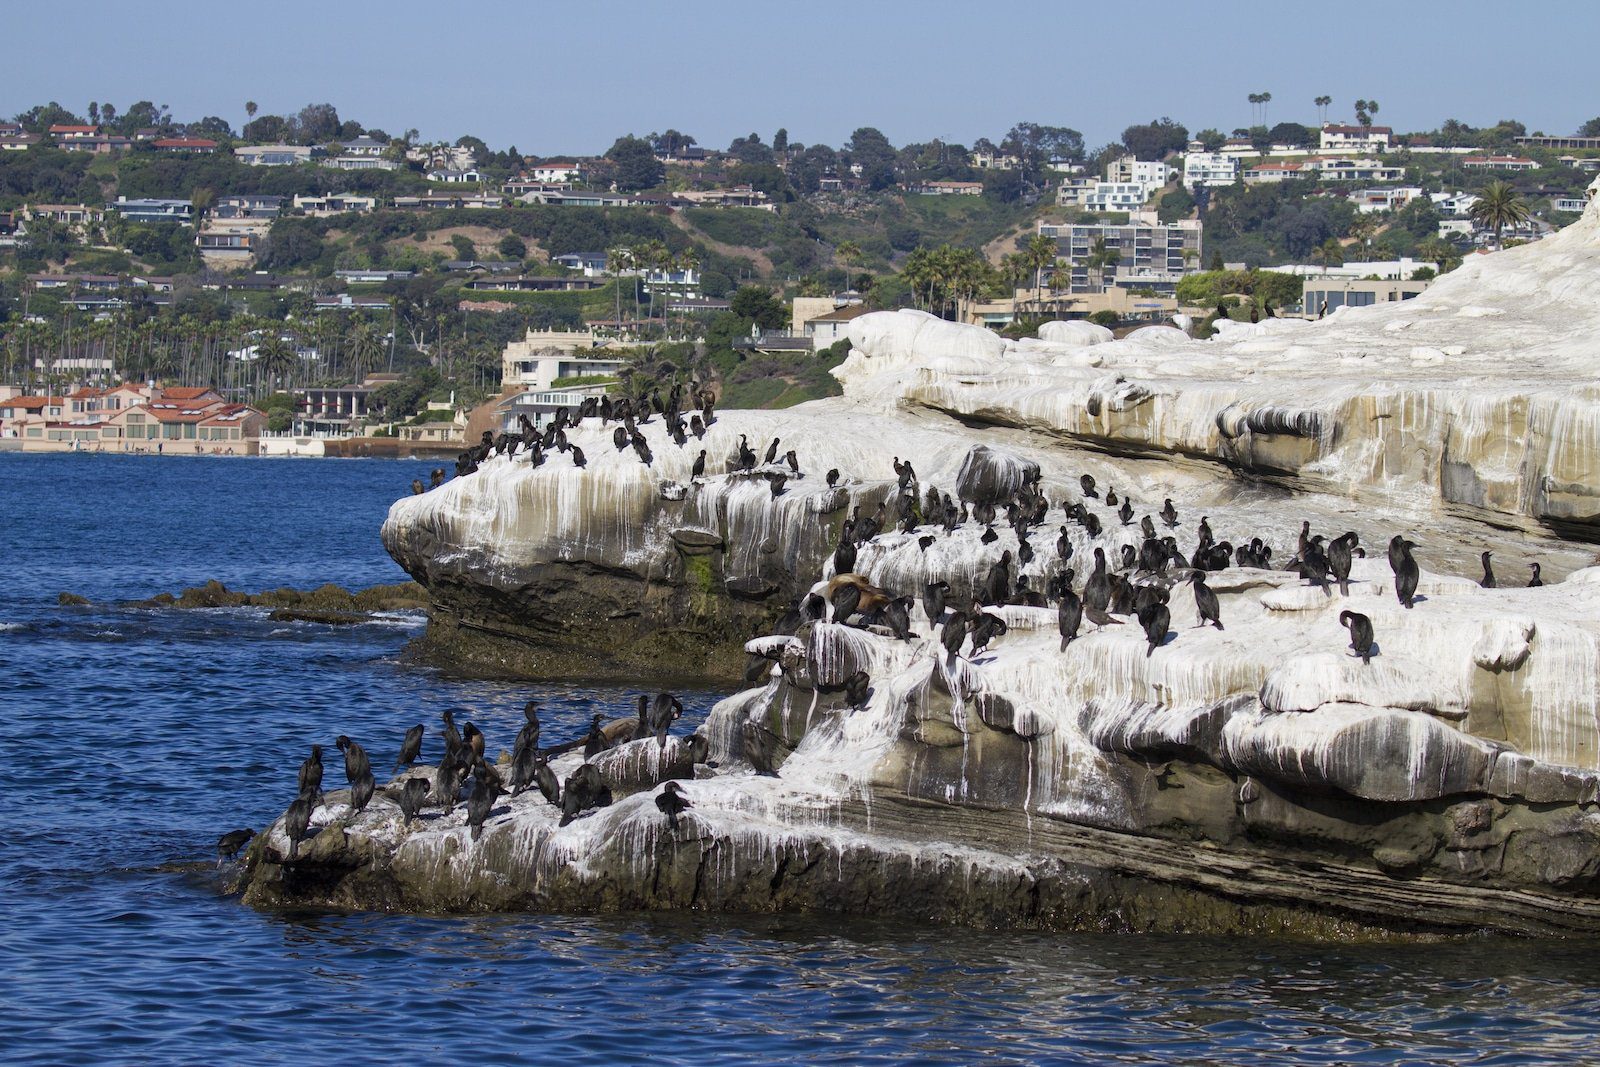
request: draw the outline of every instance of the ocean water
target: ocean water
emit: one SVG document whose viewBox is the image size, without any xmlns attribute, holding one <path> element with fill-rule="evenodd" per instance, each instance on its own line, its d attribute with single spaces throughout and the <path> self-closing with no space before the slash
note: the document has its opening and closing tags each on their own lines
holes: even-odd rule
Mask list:
<svg viewBox="0 0 1600 1067">
<path fill-rule="evenodd" d="M 545 703 L 546 737 L 580 733 L 592 709 L 630 714 L 632 691 L 461 678 L 400 663 L 399 652 L 421 623 L 403 615 L 352 628 L 275 622 L 254 611 L 180 612 L 118 608 L 116 602 L 217 578 L 237 589 L 401 581 L 375 535 L 386 508 L 428 465 L 387 461 L 285 461 L 0 454 L 0 557 L 7 581 L 0 603 L 0 761 L 9 779 L 0 811 L 0 1059 L 14 1063 L 537 1062 L 940 1063 L 1521 1064 L 1600 1061 L 1596 944 L 1480 937 L 1432 944 L 1338 946 L 1294 941 L 976 931 L 829 917 L 697 915 L 422 917 L 386 914 L 259 914 L 223 893 L 212 850 L 221 831 L 266 825 L 292 798 L 296 768 L 308 745 L 348 732 L 386 769 L 407 725 L 429 724 L 425 755 L 436 755 L 438 712 L 456 707 L 507 746 L 530 694 Z M 684 694 L 695 721 L 720 693 Z M 96 607 L 58 607 L 62 590 L 90 596 Z"/>
</svg>

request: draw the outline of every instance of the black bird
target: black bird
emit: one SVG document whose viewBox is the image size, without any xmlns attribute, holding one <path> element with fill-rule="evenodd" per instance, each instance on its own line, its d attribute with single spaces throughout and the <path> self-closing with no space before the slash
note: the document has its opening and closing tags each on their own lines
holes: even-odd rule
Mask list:
<svg viewBox="0 0 1600 1067">
<path fill-rule="evenodd" d="M 323 776 L 322 749 L 320 745 L 312 745 L 310 756 L 301 763 L 298 776 L 298 790 L 301 795 L 309 794 L 320 798 L 322 791 L 321 785 Z"/>
<path fill-rule="evenodd" d="M 664 750 L 667 736 L 672 722 L 681 716 L 684 709 L 682 703 L 670 692 L 661 692 L 655 697 L 648 724 L 658 740 L 659 749 Z"/>
<path fill-rule="evenodd" d="M 562 816 L 559 825 L 565 826 L 590 808 L 608 806 L 612 800 L 611 791 L 598 771 L 592 764 L 583 763 L 568 777 L 562 791 Z"/>
<path fill-rule="evenodd" d="M 1326 554 L 1328 570 L 1338 583 L 1341 595 L 1348 597 L 1348 582 L 1353 552 L 1359 537 L 1353 532 L 1347 532 L 1329 543 Z"/>
<path fill-rule="evenodd" d="M 831 601 L 833 609 L 833 621 L 842 624 L 847 623 L 849 618 L 854 614 L 859 606 L 861 591 L 859 587 L 853 584 L 843 584 L 834 594 Z"/>
<path fill-rule="evenodd" d="M 918 538 L 918 545 L 920 550 L 924 552 L 937 540 L 933 535 L 924 535 Z"/>
<path fill-rule="evenodd" d="M 442 806 L 447 814 L 453 812 L 457 800 L 465 769 L 460 760 L 461 750 L 458 746 L 447 751 L 437 768 L 432 791 L 436 801 Z"/>
<path fill-rule="evenodd" d="M 1025 566 L 1031 562 L 1034 558 L 1035 554 L 1030 542 L 1025 538 L 1019 538 L 1019 543 L 1017 559 L 1020 566 Z"/>
<path fill-rule="evenodd" d="M 792 449 L 787 451 L 784 458 L 792 473 L 798 475 L 800 471 L 796 452 Z"/>
<path fill-rule="evenodd" d="M 650 715 L 650 697 L 646 694 L 640 693 L 637 699 L 637 717 L 633 739 L 640 739 L 648 735 L 651 731 L 649 723 Z"/>
<path fill-rule="evenodd" d="M 315 804 L 312 795 L 303 792 L 290 804 L 285 816 L 285 830 L 290 842 L 290 851 L 289 856 L 291 860 L 297 857 L 299 844 L 307 837 L 311 817 Z"/>
<path fill-rule="evenodd" d="M 468 762 L 482 759 L 485 753 L 486 741 L 484 734 L 473 722 L 467 722 L 462 729 L 464 747 L 468 754 Z"/>
<path fill-rule="evenodd" d="M 570 448 L 573 466 L 577 468 L 582 468 L 586 467 L 586 456 L 580 447 L 573 443 Z"/>
<path fill-rule="evenodd" d="M 759 776 L 778 777 L 775 765 L 773 740 L 768 732 L 762 725 L 750 720 L 744 720 L 741 728 L 743 752 L 747 760 Z"/>
<path fill-rule="evenodd" d="M 988 527 L 980 537 L 981 543 L 987 545 L 997 541 L 999 536 L 992 527 Z"/>
<path fill-rule="evenodd" d="M 1400 560 L 1402 555 L 1402 546 L 1406 540 L 1403 536 L 1396 534 L 1388 544 L 1388 559 L 1392 571 L 1398 572 Z"/>
<path fill-rule="evenodd" d="M 619 452 L 623 451 L 629 446 L 630 438 L 626 428 L 620 425 L 614 428 L 612 437 L 615 448 Z"/>
<path fill-rule="evenodd" d="M 784 474 L 778 473 L 769 475 L 769 481 L 771 497 L 775 499 L 783 493 L 788 476 Z"/>
<path fill-rule="evenodd" d="M 493 776 L 475 774 L 473 787 L 468 804 L 468 824 L 473 842 L 480 839 L 484 823 L 491 812 L 494 803 L 500 794 L 500 788 Z"/>
<path fill-rule="evenodd" d="M 350 793 L 351 814 L 361 813 L 370 801 L 375 791 L 375 779 L 369 767 L 363 771 L 351 784 Z"/>
<path fill-rule="evenodd" d="M 944 610 L 946 599 L 950 591 L 949 582 L 942 580 L 925 585 L 922 603 L 929 622 L 930 626 L 937 626 L 940 622 Z"/>
<path fill-rule="evenodd" d="M 699 478 L 704 475 L 706 458 L 707 453 L 705 449 L 701 449 L 692 466 L 691 473 L 691 478 Z"/>
<path fill-rule="evenodd" d="M 748 448 L 746 435 L 741 434 L 738 449 L 738 456 L 735 466 L 735 470 L 742 471 L 752 470 L 756 463 L 755 453 Z"/>
<path fill-rule="evenodd" d="M 898 640 L 907 641 L 911 636 L 909 607 L 915 602 L 911 596 L 893 598 L 880 610 L 879 617 L 881 622 L 888 627 Z"/>
<path fill-rule="evenodd" d="M 979 591 L 980 603 L 994 605 L 1004 605 L 1013 586 L 1010 578 L 1012 558 L 1010 551 L 1005 550 L 999 560 L 992 564 Z"/>
<path fill-rule="evenodd" d="M 858 710 L 864 706 L 868 697 L 870 678 L 867 672 L 863 670 L 856 670 L 844 683 L 845 692 L 849 707 L 853 710 Z"/>
<path fill-rule="evenodd" d="M 763 464 L 768 465 L 773 464 L 777 456 L 780 439 L 775 437 L 769 444 L 764 456 Z"/>
<path fill-rule="evenodd" d="M 1365 665 L 1369 665 L 1372 652 L 1373 628 L 1369 617 L 1360 613 L 1346 610 L 1341 612 L 1339 619 L 1340 624 L 1348 629 L 1350 636 L 1350 647 L 1362 660 Z"/>
<path fill-rule="evenodd" d="M 979 612 L 972 621 L 971 629 L 972 655 L 976 656 L 985 650 L 992 639 L 1008 632 L 1008 626 L 1002 619 L 986 612 Z"/>
<path fill-rule="evenodd" d="M 705 424 L 700 415 L 696 414 L 690 417 L 689 424 L 690 430 L 697 439 L 703 439 L 706 431 Z"/>
<path fill-rule="evenodd" d="M 1219 631 L 1224 629 L 1220 619 L 1220 606 L 1217 594 L 1205 584 L 1205 573 L 1197 570 L 1191 578 L 1198 615 L 1198 625 L 1203 627 L 1207 622 L 1214 624 Z"/>
<path fill-rule="evenodd" d="M 1147 658 L 1151 655 L 1154 649 L 1164 641 L 1170 629 L 1170 612 L 1166 604 L 1155 602 L 1146 605 L 1138 611 L 1138 618 L 1147 638 Z"/>
<path fill-rule="evenodd" d="M 220 836 L 217 843 L 216 849 L 219 867 L 226 860 L 234 858 L 255 836 L 254 830 L 246 828 L 233 830 Z"/>
<path fill-rule="evenodd" d="M 539 750 L 535 747 L 520 747 L 513 755 L 511 771 L 511 794 L 514 798 L 534 784 L 536 772 L 536 764 L 540 756 Z"/>
<path fill-rule="evenodd" d="M 1402 539 L 1400 546 L 1400 555 L 1395 571 L 1395 587 L 1398 599 L 1408 609 L 1412 609 L 1421 570 L 1413 557 L 1411 550 L 1415 545 L 1411 542 Z"/>
<path fill-rule="evenodd" d="M 653 454 L 642 434 L 632 438 L 631 442 L 634 449 L 640 460 L 647 466 L 652 465 L 653 459 Z"/>
<path fill-rule="evenodd" d="M 429 790 L 429 784 L 425 778 L 413 777 L 404 782 L 398 802 L 401 809 L 405 826 L 409 827 L 421 809 Z"/>
<path fill-rule="evenodd" d="M 455 725 L 452 710 L 447 709 L 440 715 L 444 726 L 443 736 L 447 752 L 462 746 L 462 737 Z"/>
<path fill-rule="evenodd" d="M 1541 563 L 1534 562 L 1530 564 L 1532 575 L 1527 587 L 1543 587 L 1541 571 Z"/>
<path fill-rule="evenodd" d="M 940 638 L 948 656 L 948 665 L 953 666 L 967 633 L 967 619 L 960 611 L 954 611 L 942 627 Z"/>
<path fill-rule="evenodd" d="M 1175 528 L 1179 525 L 1177 513 L 1170 498 L 1165 498 L 1163 508 L 1159 514 L 1165 524 L 1170 528 Z"/>
<path fill-rule="evenodd" d="M 826 484 L 830 489 L 836 487 L 840 477 L 840 473 L 837 468 L 828 470 L 826 477 Z"/>
<path fill-rule="evenodd" d="M 1104 503 L 1110 507 L 1116 507 L 1119 502 L 1113 487 L 1108 487 L 1104 497 Z"/>
<path fill-rule="evenodd" d="M 667 817 L 669 830 L 675 834 L 679 827 L 679 816 L 692 805 L 676 781 L 667 781 L 655 799 L 655 803 L 659 811 Z"/>
<path fill-rule="evenodd" d="M 1060 529 L 1056 545 L 1057 556 L 1062 562 L 1071 558 L 1073 554 L 1073 547 L 1068 534 L 1067 528 L 1063 525 Z"/>
<path fill-rule="evenodd" d="M 394 767 L 395 772 L 399 770 L 402 765 L 409 766 L 415 763 L 419 756 L 425 728 L 422 724 L 417 724 L 407 730 L 404 736 L 400 752 Z"/>
<path fill-rule="evenodd" d="M 423 495 L 426 491 L 425 487 L 421 479 L 413 479 L 411 486 L 413 495 Z"/>
<path fill-rule="evenodd" d="M 584 742 L 584 760 L 588 761 L 601 752 L 608 750 L 612 746 L 601 727 L 602 715 L 597 713 L 592 716 L 591 725 Z"/>
<path fill-rule="evenodd" d="M 1080 481 L 1083 496 L 1087 498 L 1094 498 L 1098 499 L 1098 494 L 1095 488 L 1095 479 L 1091 476 L 1086 474 L 1081 476 Z"/>
<path fill-rule="evenodd" d="M 550 804 L 560 806 L 560 786 L 544 755 L 536 752 L 534 757 L 535 763 L 534 773 L 536 783 L 541 793 Z"/>
<path fill-rule="evenodd" d="M 1058 628 L 1062 639 L 1060 649 L 1064 652 L 1071 641 L 1078 638 L 1083 616 L 1083 605 L 1081 599 L 1071 588 L 1070 579 L 1063 583 L 1062 592 L 1058 606 Z"/>
<path fill-rule="evenodd" d="M 1491 555 L 1490 551 L 1485 551 L 1480 555 L 1484 573 L 1479 583 L 1482 588 L 1493 589 L 1497 587 L 1496 579 L 1491 566 Z"/>
<path fill-rule="evenodd" d="M 541 730 L 536 701 L 530 700 L 525 703 L 524 709 L 525 721 L 514 742 L 513 749 L 513 759 L 521 752 L 528 749 L 537 749 L 539 742 Z"/>
<path fill-rule="evenodd" d="M 1106 569 L 1104 548 L 1096 547 L 1094 551 L 1095 566 L 1086 583 L 1083 594 L 1084 607 L 1103 612 L 1109 605 L 1111 593 L 1110 584 Z"/>
<path fill-rule="evenodd" d="M 1086 531 L 1091 538 L 1098 538 L 1102 531 L 1102 525 L 1098 516 L 1093 514 L 1088 514 L 1084 517 L 1083 524 Z"/>
</svg>

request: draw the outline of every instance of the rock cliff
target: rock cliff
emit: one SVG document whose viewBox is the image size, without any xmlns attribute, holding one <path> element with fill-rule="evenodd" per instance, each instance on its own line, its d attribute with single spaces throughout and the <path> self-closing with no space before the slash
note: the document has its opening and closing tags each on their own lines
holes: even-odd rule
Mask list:
<svg viewBox="0 0 1600 1067">
<path fill-rule="evenodd" d="M 403 829 L 386 794 L 353 820 L 332 800 L 303 860 L 288 864 L 281 822 L 251 852 L 251 901 L 433 909 L 821 908 L 989 923 L 1351 934 L 1488 928 L 1540 933 L 1600 930 L 1600 574 L 1587 547 L 1600 521 L 1600 412 L 1590 349 L 1600 327 L 1600 219 L 1593 205 L 1581 221 L 1541 243 L 1477 258 L 1406 303 L 1340 312 L 1325 321 L 1238 326 L 1207 342 L 1154 326 L 1117 341 L 1082 323 L 1053 324 L 1019 344 L 907 311 L 855 319 L 843 396 L 780 412 L 722 412 L 703 440 L 676 447 L 656 421 L 642 427 L 655 454 L 648 468 L 593 422 L 571 433 L 590 463 L 492 458 L 476 473 L 395 504 L 382 532 L 387 549 L 431 594 L 431 647 L 533 674 L 739 677 L 746 687 L 703 726 L 708 761 L 692 766 L 644 741 L 607 756 L 618 802 L 563 828 L 542 799 L 504 800 L 473 843 L 459 813 Z M 948 581 L 953 604 L 969 600 L 1005 551 L 1036 593 L 1072 567 L 1081 591 L 1096 548 L 1132 583 L 1168 587 L 1172 634 L 1154 649 L 1130 613 L 1062 645 L 1054 607 L 990 607 L 1007 628 L 983 649 L 945 650 L 919 599 L 928 582 Z M 1185 557 L 1203 520 L 1219 542 L 1271 544 L 1278 567 L 1295 554 L 1302 522 L 1328 537 L 1352 530 L 1371 555 L 1354 560 L 1347 596 L 1280 569 L 1234 565 L 1207 575 L 1226 629 L 1200 626 L 1193 585 L 1120 562 L 1145 547 L 1139 521 L 1171 500 Z M 795 610 L 829 577 L 844 521 L 882 506 L 886 530 L 859 546 L 852 571 L 877 588 L 914 597 L 908 635 Z M 1002 513 L 991 534 L 972 516 L 948 531 L 931 520 L 930 488 L 974 504 L 1004 502 L 1034 483 L 1052 507 L 1025 547 Z M 1415 607 L 1398 604 L 1384 547 L 1395 533 L 1416 539 L 1422 567 Z M 759 452 L 776 435 L 804 472 L 773 491 L 777 467 L 728 473 L 742 435 Z M 693 806 L 673 832 L 651 802 L 653 786 L 680 776 Z M 1340 612 L 1369 616 L 1377 640 L 1370 664 L 1352 656 Z M 741 741 L 750 730 L 768 743 L 779 777 L 753 775 Z M 1476 558 L 1491 550 L 1504 587 L 1480 588 Z M 1542 562 L 1548 585 L 1526 588 L 1529 562 Z M 853 705 L 846 685 L 859 670 L 870 683 Z M 916 468 L 909 493 L 895 473 L 902 459 Z M 1080 505 L 1094 522 L 1067 521 L 1064 506 Z M 1133 505 L 1126 522 L 1107 490 Z M 690 477 L 701 447 L 707 474 Z"/>
</svg>

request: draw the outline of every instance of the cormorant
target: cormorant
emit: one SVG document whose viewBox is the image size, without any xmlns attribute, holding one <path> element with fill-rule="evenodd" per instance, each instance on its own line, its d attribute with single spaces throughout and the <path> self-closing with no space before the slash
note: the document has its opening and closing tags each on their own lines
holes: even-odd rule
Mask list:
<svg viewBox="0 0 1600 1067">
<path fill-rule="evenodd" d="M 705 449 L 701 449 L 692 466 L 691 473 L 691 478 L 699 478 L 704 475 L 706 458 L 707 453 Z"/>
<path fill-rule="evenodd" d="M 290 842 L 289 860 L 297 857 L 298 847 L 308 834 L 311 815 L 315 805 L 312 795 L 302 792 L 289 806 L 285 816 L 285 830 Z"/>
<path fill-rule="evenodd" d="M 1541 563 L 1534 562 L 1529 565 L 1532 573 L 1532 577 L 1528 583 L 1528 587 L 1543 587 L 1541 571 Z"/>
<path fill-rule="evenodd" d="M 1069 581 L 1064 583 L 1058 607 L 1058 628 L 1062 639 L 1060 649 L 1064 652 L 1070 642 L 1079 636 L 1083 615 L 1083 604 L 1078 595 L 1072 590 Z"/>
<path fill-rule="evenodd" d="M 660 692 L 655 698 L 649 718 L 649 725 L 658 742 L 659 749 L 664 750 L 667 736 L 672 722 L 681 716 L 684 709 L 682 703 L 670 692 Z"/>
<path fill-rule="evenodd" d="M 1350 647 L 1362 660 L 1365 665 L 1369 665 L 1372 652 L 1373 628 L 1369 617 L 1360 613 L 1346 610 L 1341 612 L 1339 619 L 1340 624 L 1348 629 L 1350 636 Z"/>
<path fill-rule="evenodd" d="M 676 781 L 667 781 L 655 799 L 655 803 L 659 811 L 667 817 L 669 830 L 675 834 L 679 827 L 679 815 L 692 806 Z"/>
<path fill-rule="evenodd" d="M 1170 612 L 1166 604 L 1155 602 L 1145 606 L 1138 611 L 1138 618 L 1147 638 L 1147 658 L 1151 655 L 1154 649 L 1164 641 L 1170 629 Z"/>
<path fill-rule="evenodd" d="M 402 765 L 409 766 L 415 763 L 419 756 L 425 728 L 422 724 L 417 724 L 407 730 L 393 771 L 398 771 Z"/>
<path fill-rule="evenodd" d="M 220 836 L 216 848 L 219 867 L 226 860 L 234 858 L 249 842 L 256 835 L 253 829 L 235 829 Z"/>
<path fill-rule="evenodd" d="M 1080 484 L 1083 496 L 1087 498 L 1094 498 L 1098 499 L 1098 494 L 1095 488 L 1095 479 L 1089 475 L 1085 474 L 1080 477 Z"/>
<path fill-rule="evenodd" d="M 323 764 L 321 759 L 322 749 L 320 745 L 312 745 L 310 755 L 300 766 L 298 776 L 298 790 L 301 795 L 310 794 L 319 798 L 322 793 Z"/>
<path fill-rule="evenodd" d="M 1496 579 L 1491 566 L 1491 555 L 1490 551 L 1483 551 L 1480 557 L 1484 573 L 1479 583 L 1482 588 L 1493 589 L 1497 586 Z"/>
<path fill-rule="evenodd" d="M 592 716 L 591 725 L 584 741 L 584 760 L 588 761 L 601 752 L 608 750 L 612 746 L 601 727 L 602 715 L 597 713 Z"/>
<path fill-rule="evenodd" d="M 1198 614 L 1198 625 L 1203 627 L 1207 622 L 1213 623 L 1219 631 L 1224 629 L 1220 619 L 1220 606 L 1217 594 L 1205 584 L 1205 572 L 1196 570 L 1191 580 Z"/>
<path fill-rule="evenodd" d="M 1399 557 L 1395 571 L 1395 588 L 1399 601 L 1408 609 L 1412 608 L 1420 575 L 1420 569 L 1412 555 L 1411 549 L 1416 546 L 1412 542 L 1401 540 L 1399 548 Z"/>
<path fill-rule="evenodd" d="M 413 777 L 407 780 L 402 787 L 398 803 L 401 809 L 405 826 L 409 827 L 421 809 L 430 788 L 425 778 Z"/>
<path fill-rule="evenodd" d="M 840 478 L 840 473 L 837 468 L 828 470 L 826 477 L 826 483 L 829 488 L 835 488 Z"/>
<path fill-rule="evenodd" d="M 592 764 L 583 763 L 568 777 L 562 792 L 562 816 L 559 825 L 565 826 L 590 808 L 610 805 L 612 798 L 611 791 L 598 771 Z"/>
<path fill-rule="evenodd" d="M 767 448 L 763 460 L 763 465 L 772 465 L 776 459 L 780 438 L 774 437 Z"/>
<path fill-rule="evenodd" d="M 1177 513 L 1170 498 L 1166 498 L 1162 509 L 1159 514 L 1165 524 L 1170 528 L 1175 528 L 1179 525 Z"/>
<path fill-rule="evenodd" d="M 484 823 L 501 791 L 496 779 L 492 776 L 475 774 L 473 787 L 469 800 L 467 820 L 473 842 L 480 839 Z"/>
<path fill-rule="evenodd" d="M 759 776 L 779 777 L 775 767 L 775 755 L 773 741 L 768 732 L 762 725 L 750 720 L 745 720 L 741 727 L 742 744 L 745 757 Z"/>
<path fill-rule="evenodd" d="M 937 626 L 942 618 L 946 599 L 950 591 L 949 582 L 942 580 L 925 585 L 922 601 L 930 626 Z"/>
</svg>

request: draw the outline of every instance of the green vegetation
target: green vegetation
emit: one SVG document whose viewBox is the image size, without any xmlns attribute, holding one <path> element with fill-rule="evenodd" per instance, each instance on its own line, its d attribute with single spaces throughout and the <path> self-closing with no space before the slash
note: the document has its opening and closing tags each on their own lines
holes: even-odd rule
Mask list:
<svg viewBox="0 0 1600 1067">
<path fill-rule="evenodd" d="M 1301 300 L 1304 279 L 1297 275 L 1261 270 L 1241 271 L 1207 271 L 1188 275 L 1178 282 L 1176 296 L 1182 304 L 1214 307 L 1226 296 L 1245 296 L 1275 308 L 1296 304 Z"/>
</svg>

